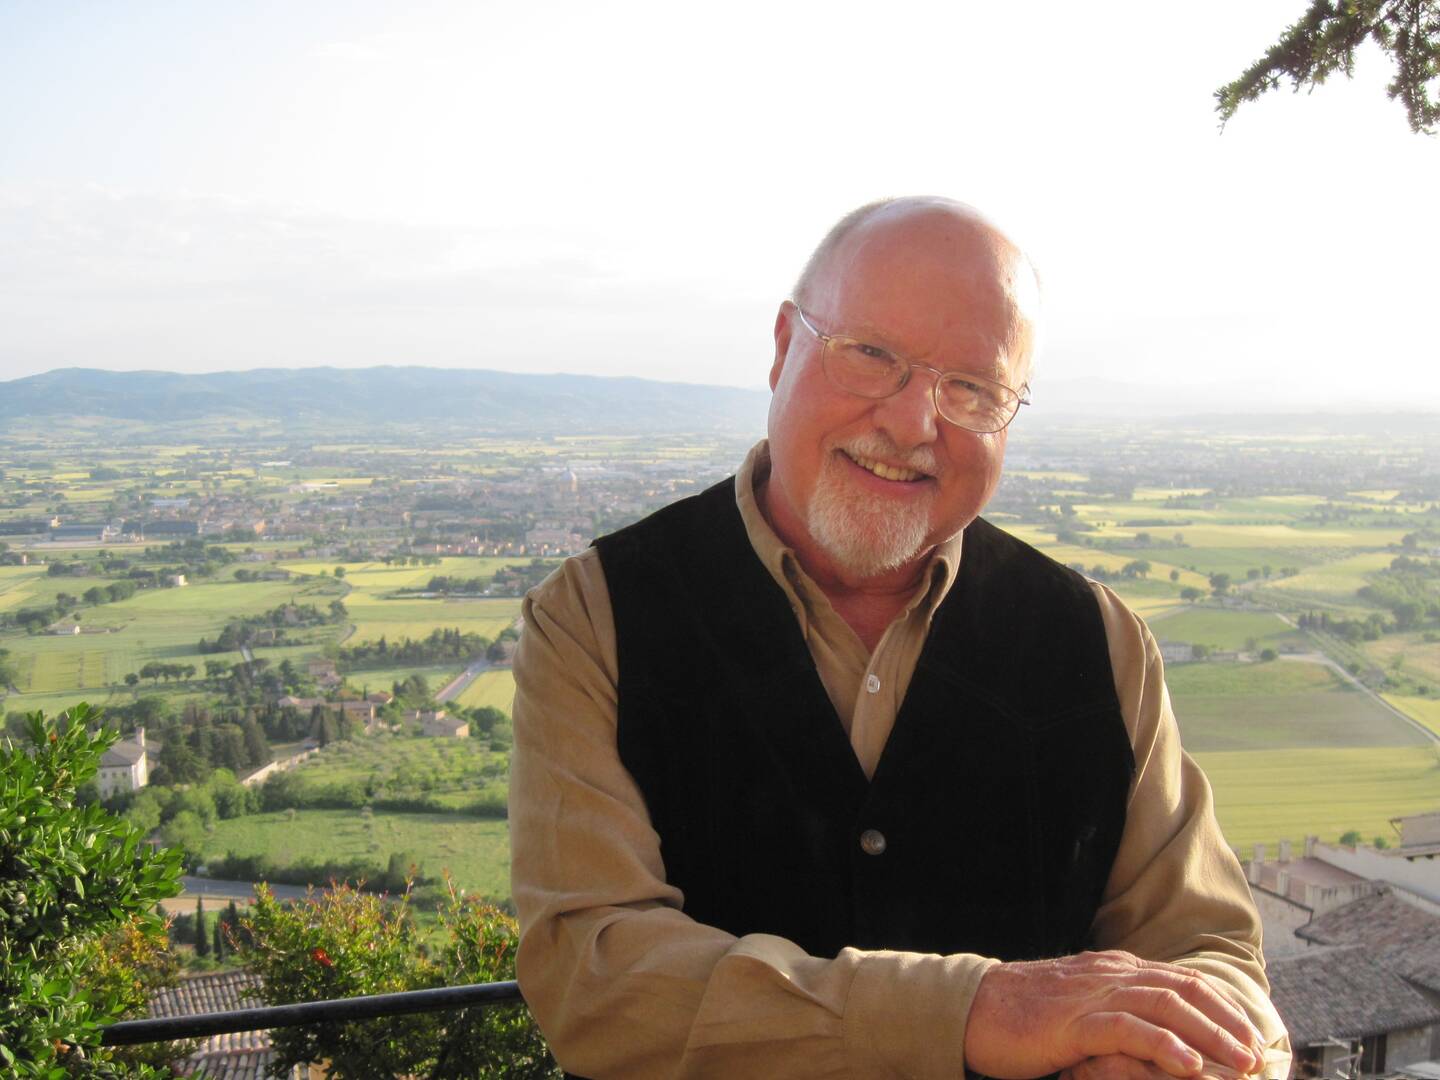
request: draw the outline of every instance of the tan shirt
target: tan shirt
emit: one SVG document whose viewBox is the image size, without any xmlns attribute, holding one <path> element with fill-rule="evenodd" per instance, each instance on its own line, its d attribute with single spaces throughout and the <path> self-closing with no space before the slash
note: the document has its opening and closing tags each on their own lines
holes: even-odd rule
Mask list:
<svg viewBox="0 0 1440 1080">
<path fill-rule="evenodd" d="M 522 989 L 563 1067 L 592 1079 L 663 1077 L 961 1077 L 966 1019 L 978 984 L 995 960 L 986 957 L 845 949 L 834 959 L 813 958 L 785 939 L 760 933 L 739 938 L 686 917 L 680 892 L 666 883 L 660 848 L 639 789 L 619 760 L 616 744 L 617 638 L 600 560 L 593 549 L 568 561 L 527 596 L 514 668 L 516 687 L 510 802 L 513 892 L 523 932 L 517 963 Z M 1220 835 L 1204 774 L 1181 749 L 1156 644 L 1144 624 L 1111 591 L 1096 583 L 1119 700 L 1137 760 L 1125 829 L 1094 929 L 1097 947 L 1124 949 L 1150 959 L 1176 962 L 1215 977 L 1242 1006 L 1274 1049 L 1266 1076 L 1288 1075 L 1288 1038 L 1266 995 L 1259 922 L 1238 863 Z M 872 774 L 893 725 L 935 611 L 955 578 L 964 534 L 939 547 L 916 592 L 870 654 L 762 517 L 754 493 L 769 475 L 768 449 L 762 441 L 740 470 L 736 496 L 752 545 L 791 603 L 825 686 L 867 776 Z"/>
</svg>

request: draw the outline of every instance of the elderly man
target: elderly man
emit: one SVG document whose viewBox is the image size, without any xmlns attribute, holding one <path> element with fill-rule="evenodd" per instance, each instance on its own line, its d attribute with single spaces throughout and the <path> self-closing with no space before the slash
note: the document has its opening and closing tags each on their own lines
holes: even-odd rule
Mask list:
<svg viewBox="0 0 1440 1080">
<path fill-rule="evenodd" d="M 734 478 L 601 540 L 530 593 L 517 659 L 511 818 L 521 986 L 562 1066 L 589 1077 L 994 1077 L 1284 1074 L 1286 1037 L 1266 998 L 1257 919 L 1237 864 L 1218 834 L 1205 777 L 1181 751 L 1154 639 L 1117 598 L 977 518 L 999 481 L 1008 425 L 1028 396 L 1038 295 L 1032 266 L 1002 233 L 967 207 L 939 198 L 907 198 L 867 206 L 844 218 L 821 244 L 776 320 L 768 433 Z"/>
</svg>

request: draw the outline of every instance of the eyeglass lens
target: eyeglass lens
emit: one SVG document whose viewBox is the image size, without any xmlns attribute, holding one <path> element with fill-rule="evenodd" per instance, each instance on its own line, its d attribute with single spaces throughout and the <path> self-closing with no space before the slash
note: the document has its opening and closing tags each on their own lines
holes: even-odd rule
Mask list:
<svg viewBox="0 0 1440 1080">
<path fill-rule="evenodd" d="M 910 364 L 877 347 L 849 338 L 831 337 L 825 346 L 824 365 L 832 380 L 844 390 L 869 398 L 883 398 L 898 392 L 907 381 L 912 368 Z M 1019 397 L 1006 387 L 953 371 L 941 377 L 935 399 L 942 417 L 956 425 L 979 432 L 999 431 L 1009 423 L 1018 407 Z"/>
</svg>

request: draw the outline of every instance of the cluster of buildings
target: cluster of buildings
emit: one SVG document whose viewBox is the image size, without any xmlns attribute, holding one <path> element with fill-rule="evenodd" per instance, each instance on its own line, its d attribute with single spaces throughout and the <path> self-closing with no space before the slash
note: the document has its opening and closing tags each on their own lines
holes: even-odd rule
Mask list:
<svg viewBox="0 0 1440 1080">
<path fill-rule="evenodd" d="M 1298 1077 L 1379 1076 L 1440 1080 L 1440 857 L 1440 811 L 1394 819 L 1401 839 L 1390 849 L 1325 844 L 1309 836 L 1298 851 L 1284 840 L 1273 855 L 1261 844 L 1243 865 L 1264 924 L 1264 947 L 1274 1002 L 1290 1033 Z"/>
<path fill-rule="evenodd" d="M 728 474 L 739 462 L 741 450 L 726 444 L 707 454 L 632 459 L 559 454 L 515 455 L 495 469 L 454 468 L 435 476 L 437 460 L 417 450 L 413 459 L 384 461 L 383 479 L 361 484 L 319 480 L 282 481 L 263 476 L 268 462 L 256 467 L 257 479 L 242 488 L 218 486 L 181 496 L 122 491 L 99 515 L 77 500 L 75 515 L 64 512 L 0 520 L 0 535 L 31 543 L 110 544 L 252 537 L 293 542 L 316 553 L 363 543 L 380 553 L 397 549 L 443 555 L 534 556 L 566 555 L 581 551 L 599 531 L 612 529 Z M 366 466 L 362 456 L 342 463 L 347 474 Z M 203 479 L 205 464 L 196 462 L 192 474 Z M 317 462 L 301 461 L 284 465 L 315 468 Z"/>
</svg>

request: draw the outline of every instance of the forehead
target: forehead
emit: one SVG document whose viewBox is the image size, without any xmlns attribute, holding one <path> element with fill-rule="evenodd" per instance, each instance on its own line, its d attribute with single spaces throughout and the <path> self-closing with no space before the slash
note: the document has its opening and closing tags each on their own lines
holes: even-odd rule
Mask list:
<svg viewBox="0 0 1440 1080">
<path fill-rule="evenodd" d="M 977 371 L 989 367 L 1011 368 L 1027 353 L 1034 275 L 1017 247 L 983 219 L 945 209 L 930 209 L 884 216 L 856 227 L 837 247 L 816 279 L 807 301 L 833 323 L 828 330 L 867 338 L 908 356 L 942 359 L 944 367 L 961 366 Z"/>
</svg>

